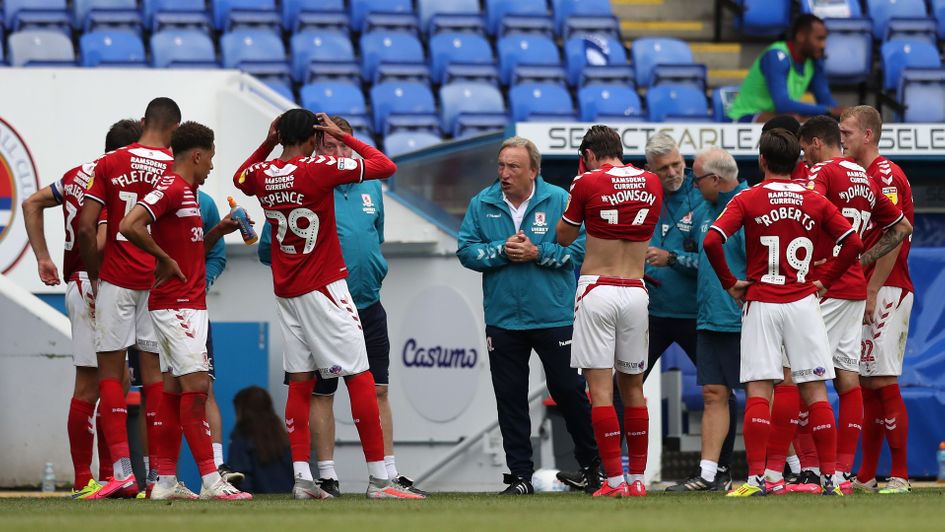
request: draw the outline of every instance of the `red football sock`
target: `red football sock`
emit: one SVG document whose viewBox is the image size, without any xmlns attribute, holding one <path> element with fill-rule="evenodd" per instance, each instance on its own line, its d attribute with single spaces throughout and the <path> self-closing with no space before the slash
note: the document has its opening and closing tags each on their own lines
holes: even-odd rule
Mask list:
<svg viewBox="0 0 945 532">
<path fill-rule="evenodd" d="M 148 451 L 150 467 L 155 469 L 160 455 L 160 451 L 161 439 L 158 435 L 159 430 L 156 423 L 161 400 L 163 393 L 163 382 L 160 381 L 143 387 L 145 406 L 145 423 L 146 435 L 148 442 Z"/>
<path fill-rule="evenodd" d="M 158 461 L 153 465 L 160 476 L 173 476 L 177 474 L 177 467 L 180 451 L 182 431 L 181 422 L 181 394 L 164 391 L 160 404 L 156 422 L 157 432 L 155 441 L 158 442 L 161 452 L 153 455 Z"/>
<path fill-rule="evenodd" d="M 345 377 L 345 382 L 348 390 L 352 415 L 358 432 L 366 462 L 378 462 L 384 460 L 383 432 L 380 422 L 375 383 L 373 376 L 370 372 L 366 371 L 356 375 Z"/>
<path fill-rule="evenodd" d="M 908 413 L 898 384 L 892 384 L 879 389 L 882 405 L 886 439 L 889 446 L 892 461 L 890 476 L 908 479 L 907 454 L 908 424 Z"/>
<path fill-rule="evenodd" d="M 99 382 L 101 416 L 112 462 L 130 458 L 127 429 L 127 407 L 121 383 L 116 379 L 104 379 Z"/>
<path fill-rule="evenodd" d="M 95 418 L 97 445 L 99 461 L 99 479 L 103 480 L 113 476 L 113 464 L 106 439 L 103 424 L 101 417 L 101 407 L 99 406 L 96 411 Z"/>
<path fill-rule="evenodd" d="M 592 424 L 594 429 L 600 456 L 607 477 L 618 477 L 623 476 L 623 470 L 621 458 L 621 433 L 616 411 L 612 405 L 592 407 Z"/>
<path fill-rule="evenodd" d="M 834 415 L 831 405 L 826 401 L 820 401 L 809 405 L 811 432 L 819 459 L 821 474 L 828 477 L 836 472 L 836 458 L 837 434 Z"/>
<path fill-rule="evenodd" d="M 837 444 L 836 457 L 838 470 L 845 473 L 851 473 L 858 442 L 864 420 L 864 409 L 862 389 L 858 386 L 839 395 L 839 412 L 837 428 Z"/>
<path fill-rule="evenodd" d="M 285 411 L 285 422 L 289 437 L 293 462 L 308 462 L 310 457 L 310 441 L 309 420 L 311 396 L 315 385 L 315 379 L 303 381 L 290 381 Z"/>
<path fill-rule="evenodd" d="M 210 428 L 206 418 L 206 410 L 207 392 L 186 392 L 181 394 L 180 413 L 181 425 L 186 436 L 187 442 L 198 468 L 199 472 L 202 476 L 218 471 L 214 461 Z"/>
<path fill-rule="evenodd" d="M 774 395 L 771 413 L 771 426 L 767 448 L 766 469 L 780 472 L 784 470 L 788 450 L 796 432 L 800 407 L 800 396 L 797 386 L 791 385 L 777 385 L 774 390 Z"/>
<path fill-rule="evenodd" d="M 92 426 L 92 419 L 94 415 L 95 405 L 72 397 L 67 420 L 67 428 L 71 453 L 74 469 L 74 490 L 81 490 L 92 478 L 91 465 L 94 440 L 94 432 Z"/>
<path fill-rule="evenodd" d="M 867 388 L 862 388 L 862 394 L 864 403 L 864 422 L 862 436 L 862 447 L 861 466 L 857 474 L 857 479 L 862 482 L 866 482 L 875 478 L 885 430 L 883 420 L 883 406 L 879 391 Z"/>
<path fill-rule="evenodd" d="M 743 430 L 749 476 L 764 476 L 766 450 L 771 430 L 771 421 L 769 401 L 762 397 L 749 397 L 746 402 L 745 414 L 743 426 Z"/>
<path fill-rule="evenodd" d="M 811 434 L 810 413 L 806 405 L 801 400 L 801 409 L 799 415 L 799 421 L 793 442 L 796 454 L 800 461 L 802 470 L 808 470 L 819 467 L 819 462 L 815 445 Z"/>
<path fill-rule="evenodd" d="M 648 440 L 648 428 L 649 424 L 648 409 L 644 407 L 628 407 L 624 409 L 624 425 L 625 435 L 628 447 L 629 461 L 629 473 L 633 475 L 640 475 L 644 474 L 647 462 Z"/>
</svg>

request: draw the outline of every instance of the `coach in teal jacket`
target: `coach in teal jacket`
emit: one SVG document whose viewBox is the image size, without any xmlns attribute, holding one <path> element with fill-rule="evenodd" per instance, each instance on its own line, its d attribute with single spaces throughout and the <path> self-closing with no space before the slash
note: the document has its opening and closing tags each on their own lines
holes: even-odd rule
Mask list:
<svg viewBox="0 0 945 532">
<path fill-rule="evenodd" d="M 498 180 L 471 200 L 459 233 L 457 254 L 463 266 L 482 273 L 487 343 L 491 372 L 507 464 L 511 473 L 505 476 L 506 489 L 503 495 L 524 495 L 534 493 L 531 481 L 533 470 L 528 397 L 529 358 L 533 349 L 537 352 L 545 371 L 548 389 L 565 418 L 568 429 L 575 443 L 575 455 L 582 468 L 593 473 L 592 481 L 597 480 L 597 450 L 590 421 L 590 406 L 586 395 L 584 378 L 570 365 L 574 296 L 576 289 L 575 268 L 584 260 L 584 234 L 568 248 L 556 244 L 555 225 L 566 208 L 568 193 L 562 188 L 546 183 L 540 176 L 540 155 L 533 142 L 520 137 L 512 137 L 503 142 L 498 155 Z"/>
</svg>

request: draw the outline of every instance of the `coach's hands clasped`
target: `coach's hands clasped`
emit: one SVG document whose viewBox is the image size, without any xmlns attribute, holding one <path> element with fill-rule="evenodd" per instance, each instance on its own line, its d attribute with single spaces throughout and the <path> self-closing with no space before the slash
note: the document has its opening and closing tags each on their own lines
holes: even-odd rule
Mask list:
<svg viewBox="0 0 945 532">
<path fill-rule="evenodd" d="M 505 243 L 504 250 L 506 257 L 513 262 L 528 262 L 537 260 L 538 256 L 538 249 L 521 230 L 517 234 L 510 236 Z"/>
</svg>

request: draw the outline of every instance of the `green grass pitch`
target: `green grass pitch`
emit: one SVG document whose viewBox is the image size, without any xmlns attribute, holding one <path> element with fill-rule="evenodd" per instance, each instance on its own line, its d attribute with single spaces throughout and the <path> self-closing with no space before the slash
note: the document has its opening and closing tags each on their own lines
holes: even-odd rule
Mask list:
<svg viewBox="0 0 945 532">
<path fill-rule="evenodd" d="M 148 530 L 178 531 L 183 530 L 277 532 L 306 529 L 310 531 L 371 530 L 437 531 L 576 530 L 581 531 L 626 530 L 779 530 L 871 530 L 892 531 L 945 530 L 945 489 L 916 489 L 912 494 L 892 496 L 861 494 L 842 498 L 801 495 L 742 499 L 725 498 L 719 494 L 676 494 L 652 493 L 644 499 L 594 499 L 578 493 L 540 494 L 529 497 L 501 498 L 491 494 L 437 494 L 425 501 L 371 501 L 355 493 L 330 501 L 293 501 L 284 496 L 261 496 L 253 501 L 233 503 L 209 501 L 163 502 L 153 501 L 73 501 L 66 499 L 0 498 L 0 529 L 36 532 L 47 530 L 107 530 L 129 532 Z"/>
</svg>

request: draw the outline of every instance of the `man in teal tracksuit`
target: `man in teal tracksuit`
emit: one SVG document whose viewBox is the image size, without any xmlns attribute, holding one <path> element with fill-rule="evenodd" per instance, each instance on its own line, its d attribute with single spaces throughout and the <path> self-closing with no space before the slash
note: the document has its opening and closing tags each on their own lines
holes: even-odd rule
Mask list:
<svg viewBox="0 0 945 532">
<path fill-rule="evenodd" d="M 699 255 L 697 302 L 697 384 L 703 387 L 704 411 L 702 422 L 702 438 L 700 470 L 698 474 L 671 487 L 667 491 L 727 491 L 731 485 L 730 463 L 734 444 L 737 419 L 733 390 L 739 386 L 741 313 L 741 307 L 722 287 L 703 251 Z M 734 196 L 749 187 L 737 179 L 738 167 L 731 155 L 720 148 L 713 148 L 699 154 L 693 164 L 694 174 L 693 183 L 705 200 L 697 210 L 693 222 L 699 247 L 711 225 Z M 740 230 L 724 244 L 724 256 L 737 275 L 745 275 L 746 264 L 744 230 Z"/>
<path fill-rule="evenodd" d="M 596 490 L 599 485 L 597 448 L 592 427 L 585 379 L 570 365 L 574 296 L 576 289 L 575 267 L 584 260 L 584 234 L 568 248 L 556 244 L 555 224 L 566 208 L 568 193 L 562 188 L 546 183 L 540 176 L 540 155 L 533 142 L 520 137 L 512 137 L 503 143 L 498 156 L 498 180 L 471 200 L 459 233 L 457 254 L 464 267 L 483 273 L 484 309 L 491 375 L 497 402 L 498 418 L 510 474 L 505 475 L 506 488 L 502 495 L 526 495 L 534 492 L 531 480 L 533 469 L 528 396 L 529 359 L 532 349 L 536 351 L 544 367 L 548 389 L 564 416 L 567 428 L 575 443 L 575 456 L 582 469 L 584 490 Z"/>
</svg>

